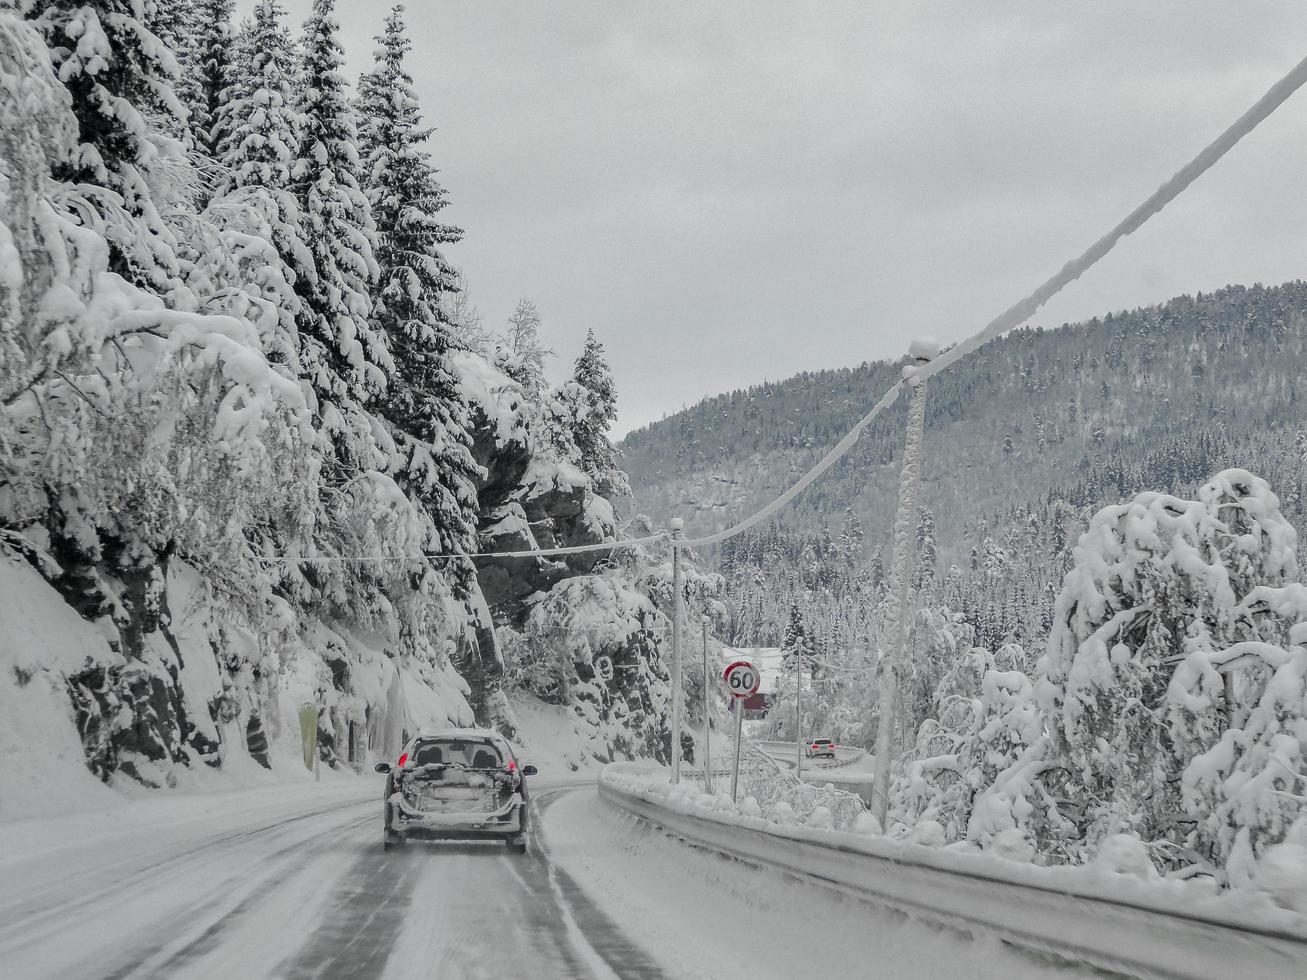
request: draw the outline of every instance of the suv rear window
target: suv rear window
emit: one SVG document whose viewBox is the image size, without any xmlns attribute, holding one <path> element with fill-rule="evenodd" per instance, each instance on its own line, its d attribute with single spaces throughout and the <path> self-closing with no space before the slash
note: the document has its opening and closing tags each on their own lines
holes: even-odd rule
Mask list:
<svg viewBox="0 0 1307 980">
<path fill-rule="evenodd" d="M 489 740 L 473 738 L 439 738 L 421 740 L 412 750 L 412 765 L 419 766 L 438 764 L 456 764 L 472 768 L 484 769 L 501 768 L 504 763 L 503 756 L 497 746 Z"/>
</svg>

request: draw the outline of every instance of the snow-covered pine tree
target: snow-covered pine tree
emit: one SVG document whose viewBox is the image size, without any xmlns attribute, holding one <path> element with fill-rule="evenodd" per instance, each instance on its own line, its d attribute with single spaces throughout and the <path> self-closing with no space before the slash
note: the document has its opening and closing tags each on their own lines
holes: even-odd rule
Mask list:
<svg viewBox="0 0 1307 980">
<path fill-rule="evenodd" d="M 445 296 L 457 289 L 457 276 L 441 249 L 460 240 L 462 232 L 438 218 L 447 201 L 424 143 L 432 130 L 422 126 L 418 103 L 404 61 L 411 47 L 402 18 L 404 7 L 396 4 L 387 18 L 375 52 L 375 67 L 360 77 L 358 103 L 367 192 L 376 226 L 376 258 L 379 270 L 372 320 L 388 337 L 394 359 L 394 385 L 378 408 L 393 429 L 400 457 L 396 466 L 396 479 L 423 505 L 433 521 L 437 537 L 427 544 L 432 552 L 471 551 L 475 541 L 477 467 L 470 454 L 469 419 L 446 355 L 459 344 L 446 313 Z"/>
<path fill-rule="evenodd" d="M 160 205 L 189 198 L 191 188 L 176 183 L 189 172 L 181 143 L 163 134 L 183 131 L 185 112 L 175 93 L 178 69 L 173 53 L 146 27 L 141 0 L 23 0 L 23 9 L 43 34 L 59 78 L 71 97 L 71 107 L 78 124 L 78 151 L 56 165 L 55 179 L 108 191 L 110 195 L 94 194 L 93 203 L 110 224 L 111 269 L 164 294 L 175 284 L 178 271 L 173 230 L 163 219 Z"/>
<path fill-rule="evenodd" d="M 608 432 L 616 417 L 616 393 L 611 371 L 605 359 L 603 346 L 590 329 L 581 354 L 575 363 L 572 380 L 586 390 L 587 411 L 575 421 L 573 440 L 579 453 L 581 469 L 595 480 L 596 492 L 610 499 L 617 495 L 630 496 L 630 487 L 626 477 L 617 464 L 617 452 L 608 439 Z"/>
<path fill-rule="evenodd" d="M 306 346 L 305 367 L 319 396 L 322 425 L 349 466 L 360 463 L 357 441 L 370 441 L 360 419 L 349 419 L 350 403 L 365 404 L 383 391 L 394 366 L 384 335 L 371 321 L 371 289 L 379 273 L 374 257 L 375 229 L 370 206 L 359 182 L 360 165 L 356 113 L 346 93 L 334 0 L 314 0 L 311 14 L 305 23 L 301 54 L 302 62 L 295 108 L 303 124 L 290 177 L 300 206 L 301 228 L 317 274 L 316 281 L 299 280 L 295 283 L 305 307 L 300 334 L 317 342 Z"/>
</svg>

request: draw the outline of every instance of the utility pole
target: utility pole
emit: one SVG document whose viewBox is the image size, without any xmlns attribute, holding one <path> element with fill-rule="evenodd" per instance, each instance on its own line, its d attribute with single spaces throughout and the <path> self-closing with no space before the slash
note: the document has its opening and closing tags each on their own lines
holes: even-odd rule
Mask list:
<svg viewBox="0 0 1307 980">
<path fill-rule="evenodd" d="M 932 340 L 922 338 L 912 342 L 908 354 L 914 363 L 903 367 L 903 377 L 911 392 L 894 532 L 893 566 L 886 615 L 881 635 L 890 644 L 880 650 L 879 713 L 874 763 L 873 810 L 882 827 L 886 827 L 891 758 L 894 754 L 895 713 L 898 707 L 900 683 L 906 673 L 906 649 L 910 623 L 909 603 L 914 561 L 917 500 L 924 429 L 926 381 L 916 377 L 918 369 L 939 355 L 939 345 Z"/>
<path fill-rule="evenodd" d="M 712 769 L 710 743 L 711 733 L 711 718 L 710 679 L 708 653 L 708 634 L 710 622 L 709 616 L 705 614 L 702 619 L 702 652 L 704 731 L 703 752 L 704 780 L 705 792 L 712 793 Z"/>
<path fill-rule="evenodd" d="M 796 777 L 802 780 L 802 762 L 804 745 L 801 722 L 802 712 L 802 645 L 797 649 L 793 651 L 795 662 L 795 673 L 796 697 L 795 712 Z"/>
<path fill-rule="evenodd" d="M 672 784 L 678 784 L 680 779 L 681 759 L 681 733 L 683 693 L 682 688 L 681 628 L 682 608 L 682 592 L 679 542 L 684 524 L 681 518 L 673 518 L 669 523 L 672 539 L 673 589 L 672 632 L 672 659 L 671 680 L 673 704 L 671 749 L 672 755 Z"/>
</svg>

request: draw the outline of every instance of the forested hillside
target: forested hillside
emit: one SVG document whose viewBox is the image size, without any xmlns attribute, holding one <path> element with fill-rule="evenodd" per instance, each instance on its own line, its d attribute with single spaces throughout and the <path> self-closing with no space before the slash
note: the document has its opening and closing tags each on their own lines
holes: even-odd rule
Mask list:
<svg viewBox="0 0 1307 980">
<path fill-rule="evenodd" d="M 1293 282 L 1275 288 L 1237 286 L 1055 329 L 1023 328 L 930 380 L 918 539 L 932 589 L 948 595 L 950 608 L 969 610 L 986 643 L 1043 636 L 1053 590 L 1066 568 L 1071 547 L 1097 507 L 1154 487 L 1189 494 L 1222 467 L 1243 466 L 1267 479 L 1291 521 L 1301 522 L 1307 490 L 1307 406 L 1300 400 L 1302 364 L 1307 362 L 1307 283 Z M 715 397 L 628 436 L 621 446 L 634 493 L 634 508 L 662 520 L 677 513 L 693 528 L 720 528 L 781 491 L 856 421 L 897 377 L 897 364 L 881 362 L 805 375 Z M 818 619 L 850 620 L 827 609 L 883 587 L 903 435 L 903 401 L 864 433 L 855 449 L 770 526 L 729 542 L 720 556 L 736 611 L 735 639 L 743 643 L 778 643 L 793 599 L 802 600 Z M 844 575 L 859 586 L 830 585 Z"/>
</svg>

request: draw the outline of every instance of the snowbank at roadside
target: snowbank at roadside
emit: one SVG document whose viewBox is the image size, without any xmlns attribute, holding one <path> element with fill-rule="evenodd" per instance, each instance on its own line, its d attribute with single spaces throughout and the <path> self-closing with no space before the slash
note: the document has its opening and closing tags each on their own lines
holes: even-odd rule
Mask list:
<svg viewBox="0 0 1307 980">
<path fill-rule="evenodd" d="M 1083 866 L 1039 866 L 1028 862 L 1034 850 L 1009 845 L 983 852 L 969 845 L 942 846 L 942 836 L 919 831 L 910 841 L 884 836 L 870 814 L 841 823 L 820 805 L 804 817 L 783 801 L 766 812 L 750 797 L 734 803 L 726 793 L 705 794 L 692 782 L 671 786 L 669 770 L 653 763 L 617 764 L 606 766 L 599 776 L 600 785 L 670 811 L 719 824 L 773 835 L 780 845 L 785 840 L 836 848 L 854 857 L 859 853 L 895 863 L 991 880 L 1177 914 L 1199 916 L 1242 928 L 1275 929 L 1307 938 L 1307 908 L 1297 904 L 1295 890 L 1276 887 L 1269 875 L 1266 889 L 1222 892 L 1208 882 L 1162 879 L 1152 868 L 1121 860 L 1111 848 L 1100 859 Z M 1278 855 L 1284 867 L 1275 867 L 1275 881 L 1294 879 L 1297 852 Z M 1307 823 L 1301 836 L 1307 839 Z"/>
</svg>

